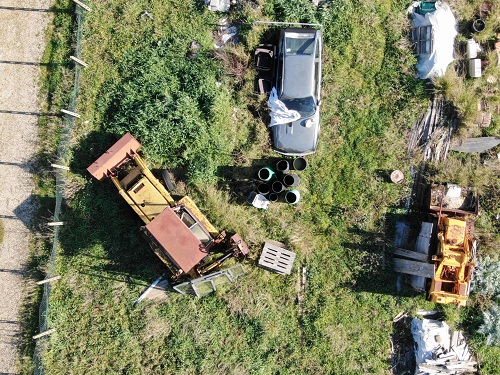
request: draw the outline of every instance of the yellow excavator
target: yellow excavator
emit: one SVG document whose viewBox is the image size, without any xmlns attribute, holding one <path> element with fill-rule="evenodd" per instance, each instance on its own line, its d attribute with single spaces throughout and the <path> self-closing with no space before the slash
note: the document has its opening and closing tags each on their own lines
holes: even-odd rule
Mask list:
<svg viewBox="0 0 500 375">
<path fill-rule="evenodd" d="M 225 231 L 220 232 L 216 229 L 188 196 L 184 196 L 177 203 L 161 182 L 154 176 L 138 153 L 141 145 L 131 134 L 127 133 L 86 169 L 99 181 L 109 177 L 123 198 L 138 215 L 145 224 L 141 229 L 155 254 L 167 265 L 171 272 L 174 280 L 187 276 L 193 278 L 207 274 L 216 270 L 226 260 L 232 257 L 246 256 L 249 252 L 248 246 L 238 234 L 234 234 L 227 242 Z M 207 262 L 210 251 L 222 242 L 226 245 L 220 256 Z"/>
<path fill-rule="evenodd" d="M 473 223 L 470 219 L 471 215 L 477 214 L 477 203 L 474 211 L 466 211 L 461 207 L 449 207 L 450 195 L 450 190 L 456 190 L 455 197 L 460 197 L 461 188 L 454 185 L 436 185 L 431 187 L 431 203 L 430 210 L 436 212 L 438 221 L 437 228 L 437 252 L 431 257 L 435 264 L 435 273 L 431 283 L 429 293 L 431 301 L 439 303 L 452 304 L 459 306 L 465 306 L 469 295 L 471 278 L 475 267 L 476 249 L 476 242 L 473 236 Z M 437 199 L 432 200 L 432 192 Z"/>
<path fill-rule="evenodd" d="M 425 214 L 414 212 L 407 221 L 398 223 L 396 231 L 396 247 L 394 251 L 394 268 L 397 273 L 411 275 L 411 285 L 418 290 L 427 290 L 431 301 L 438 303 L 466 306 L 469 294 L 471 280 L 475 265 L 477 243 L 474 238 L 472 217 L 477 216 L 479 207 L 477 197 L 471 189 L 452 184 L 419 184 L 422 186 L 416 196 L 416 202 L 423 202 L 423 210 Z M 427 218 L 420 222 L 420 229 L 414 227 L 411 223 L 419 215 L 423 215 Z M 419 233 L 417 237 L 413 238 L 415 233 Z"/>
</svg>

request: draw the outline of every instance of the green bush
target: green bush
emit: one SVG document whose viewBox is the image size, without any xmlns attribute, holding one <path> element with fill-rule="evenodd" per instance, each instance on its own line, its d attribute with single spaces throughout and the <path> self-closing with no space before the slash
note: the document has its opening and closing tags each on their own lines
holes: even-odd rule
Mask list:
<svg viewBox="0 0 500 375">
<path fill-rule="evenodd" d="M 500 345 L 500 305 L 494 304 L 490 310 L 483 313 L 484 324 L 480 326 L 479 332 L 487 336 L 486 339 L 486 343 L 489 345 Z"/>
<path fill-rule="evenodd" d="M 220 65 L 205 54 L 192 59 L 179 51 L 185 51 L 185 46 L 177 40 L 160 40 L 151 43 L 148 47 L 127 52 L 119 69 L 121 80 L 109 84 L 108 93 L 97 104 L 106 114 L 102 129 L 119 134 L 130 132 L 141 141 L 149 161 L 157 165 L 185 168 L 190 181 L 195 183 L 212 177 L 216 168 L 228 151 L 228 147 L 224 142 L 223 130 L 217 119 L 218 108 L 215 108 L 219 96 L 224 94 L 216 88 L 216 79 L 220 72 Z"/>
</svg>

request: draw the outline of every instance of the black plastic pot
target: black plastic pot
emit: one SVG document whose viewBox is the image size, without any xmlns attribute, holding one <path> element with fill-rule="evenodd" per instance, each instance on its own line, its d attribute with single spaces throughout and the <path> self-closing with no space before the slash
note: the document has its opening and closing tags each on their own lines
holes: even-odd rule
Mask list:
<svg viewBox="0 0 500 375">
<path fill-rule="evenodd" d="M 262 195 L 266 195 L 270 193 L 270 189 L 269 185 L 265 183 L 260 183 L 257 188 L 257 192 Z"/>
<path fill-rule="evenodd" d="M 307 165 L 307 163 L 306 159 L 302 157 L 297 157 L 299 158 L 294 159 L 293 164 L 293 169 L 298 171 L 302 171 L 306 169 Z"/>
<path fill-rule="evenodd" d="M 299 185 L 300 183 L 300 177 L 296 174 L 288 174 L 283 177 L 283 182 L 285 186 L 290 187 L 294 187 Z"/>
</svg>

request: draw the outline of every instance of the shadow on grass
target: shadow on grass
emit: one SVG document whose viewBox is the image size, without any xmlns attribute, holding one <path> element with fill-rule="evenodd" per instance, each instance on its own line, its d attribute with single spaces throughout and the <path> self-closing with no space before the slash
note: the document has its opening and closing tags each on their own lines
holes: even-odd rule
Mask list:
<svg viewBox="0 0 500 375">
<path fill-rule="evenodd" d="M 393 323 L 393 331 L 391 335 L 392 354 L 391 361 L 392 374 L 399 375 L 407 374 L 409 375 L 414 373 L 415 367 L 414 343 L 411 331 L 411 324 L 412 318 L 405 315 Z"/>
<path fill-rule="evenodd" d="M 253 191 L 256 191 L 258 185 L 266 182 L 259 179 L 258 173 L 261 168 L 266 167 L 270 167 L 275 173 L 274 177 L 268 182 L 281 181 L 283 177 L 283 174 L 277 171 L 276 164 L 281 160 L 285 159 L 291 164 L 293 162 L 293 158 L 280 157 L 271 157 L 267 158 L 257 159 L 252 160 L 251 166 L 239 166 L 235 165 L 231 166 L 222 166 L 218 167 L 216 174 L 219 178 L 218 189 L 228 191 L 230 191 L 235 203 L 240 204 L 246 204 L 248 195 Z M 300 175 L 300 172 L 290 169 L 290 173 L 296 173 Z"/>
<path fill-rule="evenodd" d="M 70 14 L 74 11 L 71 9 L 66 9 L 53 7 L 45 8 L 36 8 L 16 7 L 4 6 L 0 6 L 1 11 L 2 10 L 21 11 L 33 12 L 50 13 L 65 13 Z"/>
<path fill-rule="evenodd" d="M 393 256 L 394 228 L 396 221 L 401 220 L 403 215 L 388 213 L 385 218 L 385 229 L 383 233 L 366 231 L 358 227 L 355 227 L 348 230 L 349 236 L 352 241 L 343 241 L 343 247 L 351 250 L 351 253 L 355 259 L 354 263 L 358 269 L 356 275 L 355 284 L 345 285 L 357 292 L 365 292 L 403 297 L 412 297 L 420 294 L 406 283 L 402 284 L 405 279 L 404 275 L 397 274 L 394 270 L 393 263 Z"/>
</svg>

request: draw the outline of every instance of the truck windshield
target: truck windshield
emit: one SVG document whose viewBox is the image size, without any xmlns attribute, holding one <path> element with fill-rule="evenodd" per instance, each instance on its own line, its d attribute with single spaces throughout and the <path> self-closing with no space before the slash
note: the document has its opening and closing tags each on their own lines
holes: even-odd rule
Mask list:
<svg viewBox="0 0 500 375">
<path fill-rule="evenodd" d="M 294 33 L 292 34 L 288 34 L 285 38 L 285 46 L 287 55 L 293 55 L 297 54 L 302 55 L 312 55 L 314 51 L 314 43 L 315 39 L 309 35 L 306 35 Z"/>
<path fill-rule="evenodd" d="M 209 245 L 212 241 L 212 238 L 196 220 L 186 211 L 182 211 L 181 215 L 181 219 L 184 223 L 191 231 L 200 241 L 205 247 Z"/>
<path fill-rule="evenodd" d="M 285 104 L 288 109 L 298 111 L 302 119 L 303 118 L 310 117 L 315 113 L 316 109 L 316 104 L 314 99 L 312 96 L 304 98 L 291 98 L 284 95 L 281 97 L 281 101 Z"/>
</svg>

